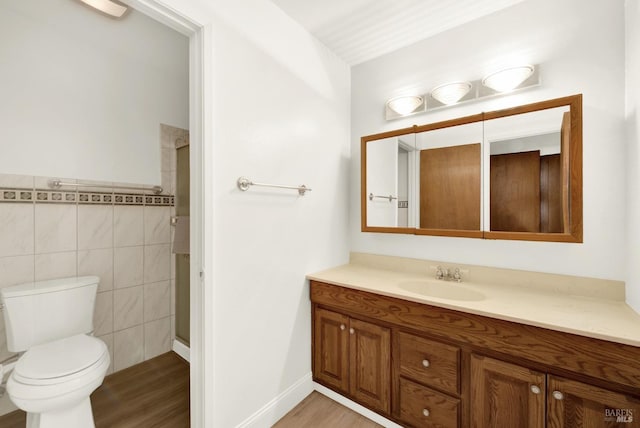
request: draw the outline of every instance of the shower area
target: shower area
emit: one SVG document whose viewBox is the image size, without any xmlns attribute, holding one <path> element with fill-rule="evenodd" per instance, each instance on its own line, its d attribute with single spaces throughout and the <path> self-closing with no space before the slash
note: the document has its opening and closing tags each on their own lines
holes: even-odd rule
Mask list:
<svg viewBox="0 0 640 428">
<path fill-rule="evenodd" d="M 189 244 L 190 194 L 189 142 L 188 138 L 176 140 L 176 183 L 175 200 L 176 234 L 182 234 L 187 235 L 181 239 Z M 177 340 L 189 348 L 190 338 L 190 258 L 188 244 L 182 251 L 175 253 L 176 279 L 176 302 L 175 335 Z M 179 228 L 183 222 L 182 233 Z"/>
<path fill-rule="evenodd" d="M 189 159 L 190 155 L 189 134 L 188 130 L 162 125 L 161 129 L 163 168 L 163 184 L 167 182 L 174 196 L 174 206 L 172 210 L 170 222 L 172 230 L 172 249 L 173 289 L 172 310 L 174 314 L 173 325 L 173 350 L 184 358 L 189 360 L 190 334 L 190 170 Z"/>
</svg>

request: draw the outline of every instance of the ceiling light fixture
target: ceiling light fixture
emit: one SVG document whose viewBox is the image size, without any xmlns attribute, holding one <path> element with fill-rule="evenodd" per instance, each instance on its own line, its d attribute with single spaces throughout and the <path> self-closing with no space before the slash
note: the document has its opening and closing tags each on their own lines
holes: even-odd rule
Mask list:
<svg viewBox="0 0 640 428">
<path fill-rule="evenodd" d="M 112 17 L 116 18 L 120 18 L 128 11 L 128 7 L 116 1 L 108 0 L 80 0 L 84 3 Z"/>
<path fill-rule="evenodd" d="M 443 104 L 448 105 L 452 105 L 461 100 L 464 96 L 468 94 L 472 87 L 471 82 L 453 82 L 438 86 L 431 91 L 431 97 Z"/>
<path fill-rule="evenodd" d="M 498 92 L 508 92 L 514 90 L 532 75 L 534 71 L 534 67 L 531 65 L 523 65 L 519 66 L 506 68 L 493 73 L 485 77 L 482 81 L 483 85 Z"/>
<path fill-rule="evenodd" d="M 400 115 L 407 115 L 414 112 L 415 110 L 423 104 L 424 100 L 421 96 L 413 95 L 408 95 L 406 96 L 401 96 L 393 98 L 387 101 L 387 107 Z"/>
</svg>

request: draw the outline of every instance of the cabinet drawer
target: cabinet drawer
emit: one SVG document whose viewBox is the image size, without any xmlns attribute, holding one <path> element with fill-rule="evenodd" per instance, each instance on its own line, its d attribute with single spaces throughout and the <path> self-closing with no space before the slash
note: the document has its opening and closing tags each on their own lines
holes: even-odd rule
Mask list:
<svg viewBox="0 0 640 428">
<path fill-rule="evenodd" d="M 406 379 L 400 378 L 400 418 L 410 424 L 416 427 L 432 427 L 453 428 L 458 427 L 459 415 L 459 408 L 460 400 L 435 391 Z"/>
<path fill-rule="evenodd" d="M 406 377 L 447 392 L 459 395 L 459 368 L 460 352 L 459 348 L 430 340 L 407 333 L 399 332 L 399 348 L 400 374 Z"/>
</svg>

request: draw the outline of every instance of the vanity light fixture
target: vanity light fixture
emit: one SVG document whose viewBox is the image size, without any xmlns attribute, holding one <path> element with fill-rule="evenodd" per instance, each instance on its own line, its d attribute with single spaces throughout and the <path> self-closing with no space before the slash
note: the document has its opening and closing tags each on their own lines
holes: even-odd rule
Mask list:
<svg viewBox="0 0 640 428">
<path fill-rule="evenodd" d="M 455 104 L 468 94 L 472 87 L 470 82 L 464 81 L 466 82 L 454 82 L 445 84 L 438 86 L 431 91 L 431 97 L 442 104 L 449 105 Z"/>
<path fill-rule="evenodd" d="M 84 3 L 112 17 L 116 18 L 120 18 L 127 12 L 128 8 L 127 6 L 119 2 L 111 0 L 80 0 Z"/>
<path fill-rule="evenodd" d="M 406 95 L 392 98 L 388 100 L 386 104 L 388 108 L 392 110 L 399 115 L 407 115 L 412 113 L 421 106 L 423 105 L 424 101 L 423 97 L 415 95 Z"/>
<path fill-rule="evenodd" d="M 532 75 L 534 71 L 534 67 L 530 65 L 523 65 L 519 66 L 506 68 L 493 73 L 487 76 L 482 80 L 482 84 L 487 87 L 501 93 L 512 91 L 518 87 Z"/>
<path fill-rule="evenodd" d="M 429 92 L 423 92 L 419 95 L 408 95 L 391 98 L 385 104 L 385 119 L 389 121 L 427 112 L 431 110 L 446 108 L 464 103 L 481 100 L 486 98 L 504 95 L 517 90 L 522 90 L 540 85 L 540 70 L 538 65 L 521 65 L 503 69 L 490 74 L 483 78 L 469 81 L 459 81 L 438 85 Z"/>
</svg>

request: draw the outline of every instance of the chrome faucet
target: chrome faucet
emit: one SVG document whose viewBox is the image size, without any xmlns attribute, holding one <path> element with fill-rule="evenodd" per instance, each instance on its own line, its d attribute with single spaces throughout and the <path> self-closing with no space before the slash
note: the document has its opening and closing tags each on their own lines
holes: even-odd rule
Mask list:
<svg viewBox="0 0 640 428">
<path fill-rule="evenodd" d="M 461 282 L 462 280 L 462 274 L 459 268 L 455 268 L 452 272 L 449 268 L 443 268 L 440 266 L 436 266 L 436 274 L 435 278 L 438 280 L 450 281 Z"/>
<path fill-rule="evenodd" d="M 459 268 L 455 268 L 454 272 L 453 273 L 450 278 L 452 280 L 457 282 L 461 282 L 462 278 L 462 276 Z"/>
</svg>

